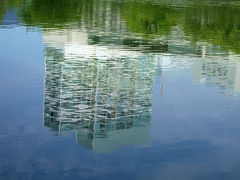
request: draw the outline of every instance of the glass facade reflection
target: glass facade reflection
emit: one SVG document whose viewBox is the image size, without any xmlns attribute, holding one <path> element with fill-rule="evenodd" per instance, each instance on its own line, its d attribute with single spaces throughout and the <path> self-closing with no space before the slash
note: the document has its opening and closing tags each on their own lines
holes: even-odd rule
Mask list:
<svg viewBox="0 0 240 180">
<path fill-rule="evenodd" d="M 70 130 L 76 131 L 77 142 L 97 152 L 102 152 L 109 151 L 123 145 L 140 144 L 145 144 L 149 142 L 152 98 L 152 90 L 155 67 L 155 59 L 149 55 L 139 53 L 122 49 L 115 49 L 106 46 L 88 45 L 86 33 L 78 32 L 69 32 L 68 36 L 55 33 L 54 37 L 47 33 L 43 35 L 47 46 L 45 52 L 45 76 L 44 125 L 50 127 L 61 135 Z M 81 39 L 74 39 L 75 36 L 79 38 Z M 71 36 L 71 40 L 66 39 Z"/>
</svg>

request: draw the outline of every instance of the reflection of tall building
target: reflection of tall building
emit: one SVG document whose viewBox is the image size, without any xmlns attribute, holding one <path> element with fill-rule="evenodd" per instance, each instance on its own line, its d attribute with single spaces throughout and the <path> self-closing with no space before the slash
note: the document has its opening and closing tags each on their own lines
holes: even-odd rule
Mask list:
<svg viewBox="0 0 240 180">
<path fill-rule="evenodd" d="M 55 33 L 53 35 L 48 33 L 44 34 L 44 38 L 46 45 L 45 63 L 46 63 L 44 115 L 44 124 L 49 127 L 62 133 L 71 130 L 75 130 L 78 143 L 92 149 L 96 152 L 104 152 L 112 150 L 124 145 L 143 144 L 148 142 L 150 131 L 152 88 L 154 73 L 154 59 L 149 56 L 134 52 L 117 49 L 109 49 L 108 47 L 91 45 L 87 45 L 87 37 L 84 33 L 71 32 L 63 34 Z"/>
<path fill-rule="evenodd" d="M 208 58 L 194 62 L 193 81 L 201 83 L 205 83 L 209 86 L 214 86 L 223 89 L 224 91 L 229 90 L 235 92 L 240 92 L 240 61 L 236 59 L 232 59 L 230 54 L 227 59 L 212 58 Z"/>
<path fill-rule="evenodd" d="M 194 57 L 173 55 L 169 56 L 165 55 L 161 56 L 155 56 L 156 65 L 160 67 L 154 69 L 160 69 L 163 77 L 172 72 L 179 73 L 178 76 L 180 76 L 180 71 L 188 69 L 193 69 L 193 81 L 199 83 L 203 83 L 209 86 L 216 87 L 216 92 L 220 92 L 220 93 L 224 92 L 224 94 L 229 94 L 233 95 L 235 93 L 240 93 L 240 59 L 230 53 L 224 56 L 213 56 L 215 55 L 204 57 L 200 57 L 196 56 Z"/>
</svg>

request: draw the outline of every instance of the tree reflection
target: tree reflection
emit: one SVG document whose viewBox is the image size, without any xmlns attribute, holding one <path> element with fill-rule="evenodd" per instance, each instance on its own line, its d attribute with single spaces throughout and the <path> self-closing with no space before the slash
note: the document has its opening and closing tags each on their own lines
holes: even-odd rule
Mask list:
<svg viewBox="0 0 240 180">
<path fill-rule="evenodd" d="M 239 54 L 240 50 L 239 51 L 240 44 L 240 14 L 239 7 L 226 6 L 222 7 L 222 6 L 218 7 L 204 6 L 203 7 L 187 8 L 185 12 L 184 25 L 184 31 L 191 41 L 195 42 L 204 41 L 212 43 L 212 44 L 224 46 Z"/>
<path fill-rule="evenodd" d="M 12 1 L 5 0 L 1 0 L 0 3 L 0 25 L 2 20 L 3 20 L 7 10 L 11 10 L 17 8 L 17 9 L 21 9 L 22 4 L 24 4 L 24 0 L 10 0 Z"/>
<path fill-rule="evenodd" d="M 86 28 L 90 30 L 99 30 L 109 32 L 120 32 L 129 33 L 147 39 L 155 39 L 163 36 L 167 36 L 171 35 L 173 27 L 178 27 L 183 30 L 187 39 L 194 43 L 199 42 L 208 42 L 217 45 L 225 46 L 230 50 L 239 53 L 239 26 L 240 17 L 239 4 L 235 1 L 226 2 L 221 0 L 210 0 L 201 2 L 197 1 L 155 1 L 151 2 L 147 1 L 118 1 L 76 0 L 61 0 L 57 1 L 51 0 L 32 0 L 28 1 L 18 0 L 12 1 L 0 1 L 0 19 L 3 19 L 7 9 L 16 8 L 23 23 L 29 26 L 36 26 L 44 28 L 68 28 L 74 25 L 82 28 Z M 234 2 L 236 5 L 232 6 Z"/>
</svg>

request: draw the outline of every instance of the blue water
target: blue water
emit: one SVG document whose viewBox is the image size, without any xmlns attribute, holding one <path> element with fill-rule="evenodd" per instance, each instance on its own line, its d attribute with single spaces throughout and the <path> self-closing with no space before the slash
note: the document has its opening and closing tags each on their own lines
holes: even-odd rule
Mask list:
<svg viewBox="0 0 240 180">
<path fill-rule="evenodd" d="M 199 5 L 188 4 L 177 7 L 163 3 L 136 2 L 137 9 L 126 8 L 131 1 L 126 0 L 118 4 L 113 1 L 86 2 L 81 0 L 82 7 L 100 8 L 99 17 L 91 11 L 93 17 L 88 19 L 89 12 L 82 11 L 84 19 L 79 21 L 79 12 L 75 15 L 69 12 L 75 12 L 75 0 L 65 2 L 73 6 L 65 6 L 66 14 L 51 17 L 49 21 L 44 17 L 35 17 L 46 5 L 39 5 L 37 0 L 32 0 L 32 5 L 19 0 L 12 5 L 5 1 L 3 19 L 0 25 L 0 151 L 0 179 L 143 179 L 209 179 L 238 180 L 240 176 L 240 132 L 240 98 L 240 60 L 238 46 L 230 46 L 232 42 L 238 43 L 238 39 L 225 38 L 225 42 L 210 34 L 206 37 L 194 38 L 195 30 L 187 31 L 188 23 L 184 24 L 180 19 L 172 20 L 183 9 L 186 16 Z M 157 10 L 142 17 L 150 21 L 161 20 L 160 27 L 170 32 L 161 31 L 154 26 L 145 32 L 147 28 L 137 21 L 134 24 L 131 20 L 133 12 L 137 15 L 144 6 Z M 200 6 L 204 11 L 203 15 L 212 14 L 211 7 L 217 12 L 213 19 L 217 21 L 222 13 L 222 6 L 208 2 L 207 7 Z M 228 5 L 227 15 L 239 8 L 231 5 L 238 2 L 232 1 Z M 162 18 L 157 13 L 158 8 L 171 12 Z M 237 27 L 236 20 L 232 17 L 233 27 Z M 174 22 L 170 29 L 166 26 L 170 22 Z M 25 6 L 24 12 L 30 10 L 25 15 L 21 14 Z M 56 12 L 64 7 L 56 7 Z M 58 18 L 64 20 L 59 25 Z M 129 18 L 122 15 L 129 13 Z M 236 33 L 234 29 L 229 31 Z"/>
</svg>

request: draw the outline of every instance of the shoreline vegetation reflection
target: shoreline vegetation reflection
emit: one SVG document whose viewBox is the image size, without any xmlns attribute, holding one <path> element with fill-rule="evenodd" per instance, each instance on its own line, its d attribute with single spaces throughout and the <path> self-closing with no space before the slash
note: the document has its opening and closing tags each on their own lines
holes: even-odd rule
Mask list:
<svg viewBox="0 0 240 180">
<path fill-rule="evenodd" d="M 58 29 L 75 28 L 84 28 L 91 31 L 106 33 L 116 34 L 120 36 L 131 36 L 144 41 L 125 41 L 130 46 L 135 46 L 144 45 L 145 41 L 157 42 L 157 44 L 161 43 L 167 46 L 174 33 L 182 33 L 182 38 L 194 44 L 200 45 L 209 43 L 215 46 L 223 48 L 228 51 L 236 53 L 240 53 L 240 10 L 240 4 L 236 1 L 232 0 L 227 2 L 222 0 L 208 0 L 200 1 L 196 0 L 192 1 L 156 1 L 117 1 L 113 0 L 103 1 L 92 0 L 88 1 L 82 0 L 61 0 L 57 1 L 49 0 L 33 0 L 27 1 L 19 0 L 9 1 L 5 0 L 0 2 L 0 22 L 4 24 L 3 20 L 5 15 L 13 9 L 18 17 L 18 21 L 24 25 L 29 26 L 42 28 L 44 32 L 54 28 Z M 155 49 L 159 49 L 155 43 Z M 113 44 L 114 39 L 111 39 Z"/>
</svg>

